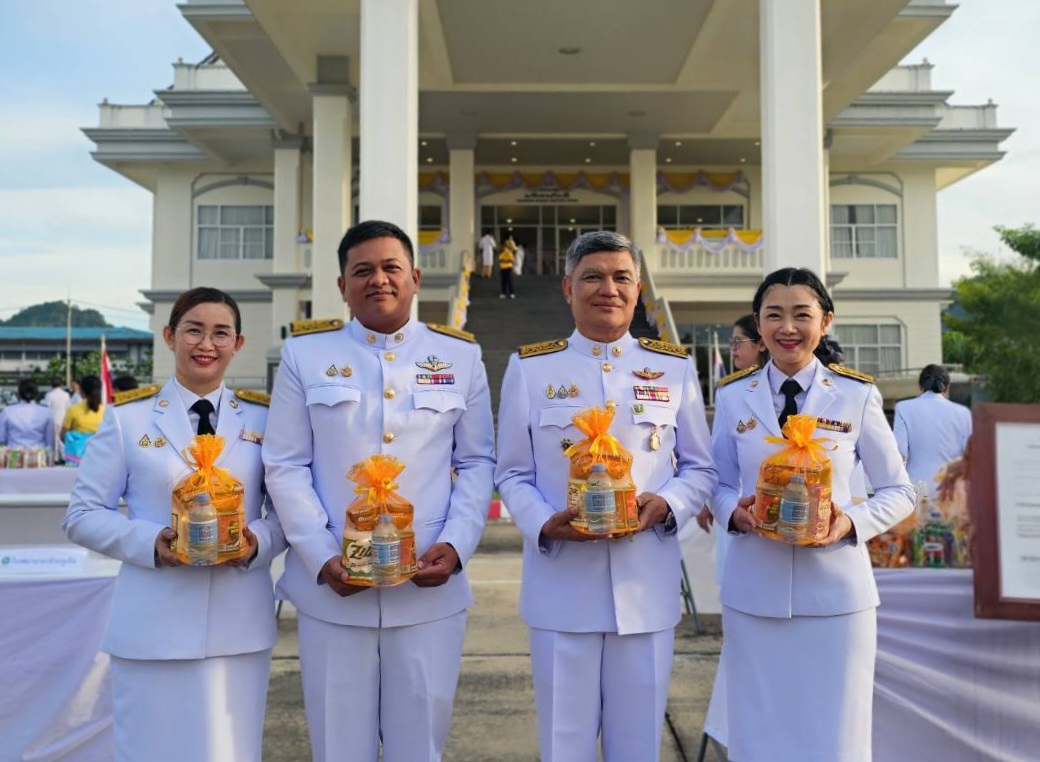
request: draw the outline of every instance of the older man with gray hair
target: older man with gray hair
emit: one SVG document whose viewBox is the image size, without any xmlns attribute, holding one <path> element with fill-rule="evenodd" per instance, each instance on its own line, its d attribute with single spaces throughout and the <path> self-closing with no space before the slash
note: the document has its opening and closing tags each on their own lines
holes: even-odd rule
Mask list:
<svg viewBox="0 0 1040 762">
<path fill-rule="evenodd" d="M 674 628 L 680 619 L 680 554 L 676 531 L 708 500 L 717 481 L 695 367 L 683 347 L 645 338 L 637 340 L 628 333 L 639 294 L 639 255 L 627 237 L 602 231 L 583 234 L 569 247 L 562 287 L 577 327 L 570 337 L 523 346 L 510 360 L 502 387 L 496 478 L 498 489 L 525 539 L 520 612 L 529 629 L 542 762 L 596 762 L 598 736 L 604 762 L 657 761 L 673 654 Z M 623 541 L 594 541 L 569 526 L 578 511 L 565 509 L 569 462 L 562 450 L 582 437 L 571 418 L 582 409 L 614 403 L 616 415 L 610 432 L 633 454 L 632 477 L 637 489 L 640 531 Z"/>
</svg>

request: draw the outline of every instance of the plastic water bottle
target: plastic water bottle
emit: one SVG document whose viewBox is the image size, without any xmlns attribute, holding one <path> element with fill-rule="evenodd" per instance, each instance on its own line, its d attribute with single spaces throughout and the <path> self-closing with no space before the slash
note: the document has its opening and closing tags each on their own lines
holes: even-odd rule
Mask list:
<svg viewBox="0 0 1040 762">
<path fill-rule="evenodd" d="M 386 586 L 391 585 L 398 581 L 400 572 L 400 535 L 390 514 L 381 514 L 372 535 L 371 544 L 371 555 L 372 577 L 373 584 L 377 586 Z"/>
<path fill-rule="evenodd" d="M 208 493 L 202 492 L 194 496 L 188 516 L 188 557 L 190 565 L 199 566 L 206 566 L 215 565 L 218 560 L 218 519 L 216 510 L 212 504 Z"/>
<path fill-rule="evenodd" d="M 808 490 L 803 475 L 793 475 L 789 483 L 784 487 L 781 497 L 779 515 L 779 533 L 789 539 L 795 541 L 803 539 L 808 528 L 809 521 L 810 503 Z"/>
<path fill-rule="evenodd" d="M 598 534 L 608 534 L 614 530 L 617 510 L 616 501 L 615 485 L 607 472 L 605 464 L 594 464 L 586 484 L 585 504 L 588 532 Z"/>
</svg>

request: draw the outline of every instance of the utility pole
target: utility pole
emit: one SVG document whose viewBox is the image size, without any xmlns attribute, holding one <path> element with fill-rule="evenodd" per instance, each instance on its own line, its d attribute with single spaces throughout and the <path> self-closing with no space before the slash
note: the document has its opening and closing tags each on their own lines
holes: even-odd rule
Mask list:
<svg viewBox="0 0 1040 762">
<path fill-rule="evenodd" d="M 66 369 L 65 388 L 71 388 L 72 365 L 71 344 L 71 328 L 72 316 L 71 289 L 69 289 L 67 300 L 66 342 Z"/>
</svg>

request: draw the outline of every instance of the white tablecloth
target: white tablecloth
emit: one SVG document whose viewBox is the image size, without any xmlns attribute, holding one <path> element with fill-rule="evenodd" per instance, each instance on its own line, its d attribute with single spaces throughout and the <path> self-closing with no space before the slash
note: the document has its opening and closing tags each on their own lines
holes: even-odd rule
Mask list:
<svg viewBox="0 0 1040 762">
<path fill-rule="evenodd" d="M 977 619 L 973 616 L 973 574 L 971 570 L 875 570 L 882 603 L 878 611 L 878 650 L 875 676 L 873 745 L 875 762 L 1035 762 L 1040 759 L 1040 623 Z"/>
<path fill-rule="evenodd" d="M 77 472 L 76 468 L 58 467 L 35 469 L 0 469 L 0 494 L 11 495 L 52 494 L 71 494 Z"/>
<path fill-rule="evenodd" d="M 0 760 L 11 762 L 108 762 L 113 758 L 111 727 L 112 705 L 109 681 L 109 657 L 97 650 L 109 615 L 114 575 L 76 578 L 36 577 L 0 578 L 0 708 Z"/>
</svg>

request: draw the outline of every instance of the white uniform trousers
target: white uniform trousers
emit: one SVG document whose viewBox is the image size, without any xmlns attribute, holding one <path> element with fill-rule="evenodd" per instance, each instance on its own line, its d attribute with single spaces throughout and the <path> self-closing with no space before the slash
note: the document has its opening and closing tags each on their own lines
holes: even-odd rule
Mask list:
<svg viewBox="0 0 1040 762">
<path fill-rule="evenodd" d="M 704 723 L 704 732 L 719 743 L 728 747 L 727 695 L 726 684 L 726 649 L 724 636 L 724 643 L 718 664 L 708 708 Z"/>
<path fill-rule="evenodd" d="M 135 660 L 112 657 L 110 662 L 113 697 L 115 762 L 260 762 L 271 653 L 269 649 L 253 653 L 192 660 Z"/>
<path fill-rule="evenodd" d="M 449 732 L 455 691 L 457 686 L 467 614 L 464 610 L 444 618 L 416 625 L 390 628 L 377 628 L 332 624 L 298 612 L 299 644 L 304 699 L 314 762 L 379 762 L 380 739 L 383 743 L 383 762 L 439 762 Z"/>
<path fill-rule="evenodd" d="M 603 762 L 653 762 L 658 760 L 673 656 L 674 628 L 652 633 L 621 636 L 615 633 L 574 633 L 530 628 L 530 640 L 541 762 L 597 762 L 596 739 L 600 736 Z"/>
<path fill-rule="evenodd" d="M 871 608 L 845 615 L 783 618 L 757 617 L 723 606 L 729 759 L 735 762 L 871 762 L 871 742 L 874 671 L 876 648 L 876 610 Z"/>
</svg>

